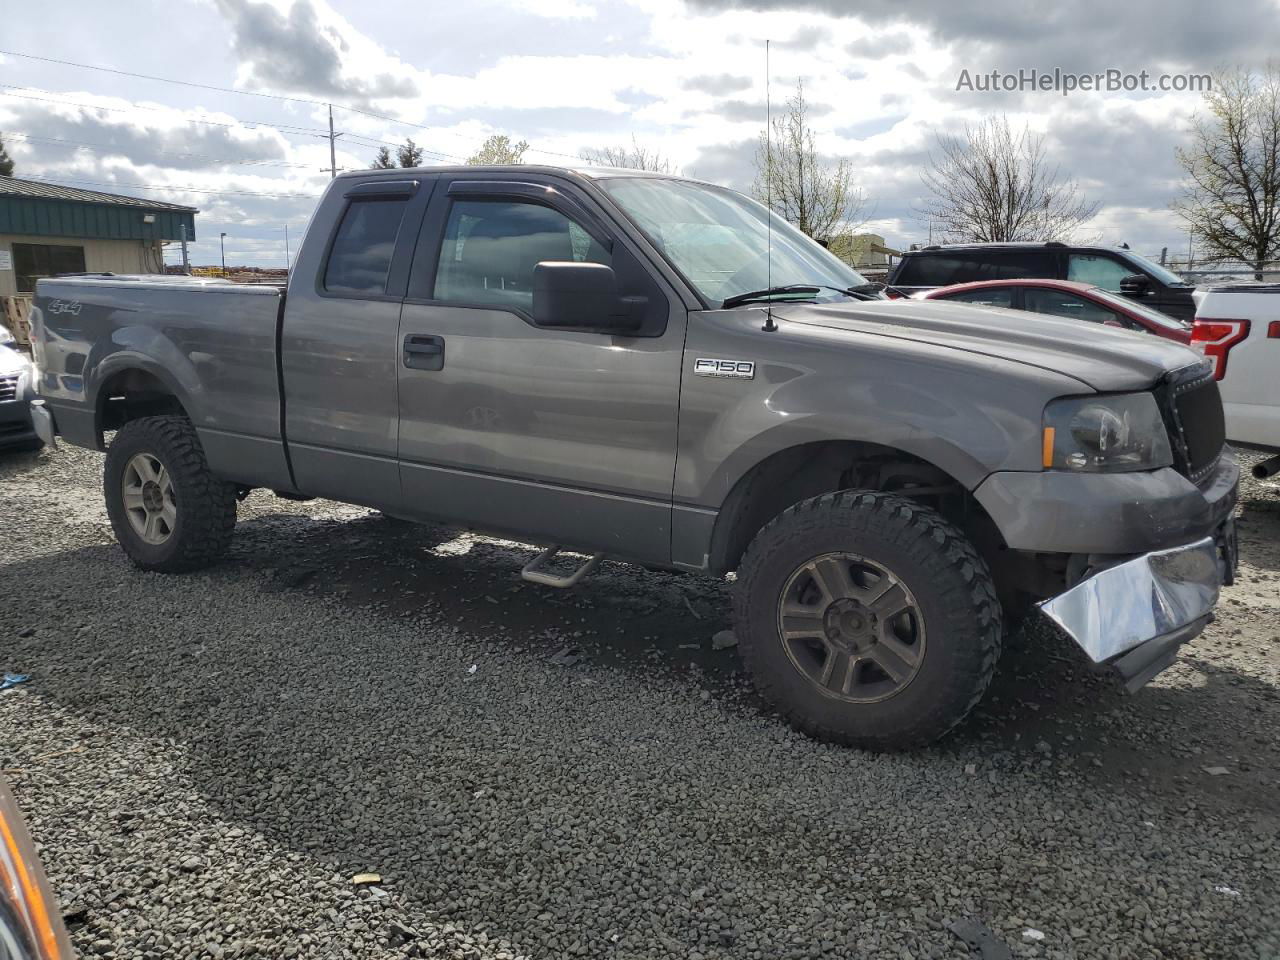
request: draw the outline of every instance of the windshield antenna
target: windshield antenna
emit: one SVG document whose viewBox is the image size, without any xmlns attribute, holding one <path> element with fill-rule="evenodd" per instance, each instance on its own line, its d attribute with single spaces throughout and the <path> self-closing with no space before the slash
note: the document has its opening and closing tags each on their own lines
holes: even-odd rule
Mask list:
<svg viewBox="0 0 1280 960">
<path fill-rule="evenodd" d="M 774 172 L 772 164 L 771 145 L 771 109 L 769 64 L 770 40 L 766 39 L 765 51 L 766 57 L 766 164 L 767 246 L 767 276 L 766 289 L 772 289 L 772 219 L 773 215 L 772 202 L 772 181 Z M 772 333 L 778 329 L 773 317 L 771 303 L 766 303 L 766 320 L 763 330 Z"/>
</svg>

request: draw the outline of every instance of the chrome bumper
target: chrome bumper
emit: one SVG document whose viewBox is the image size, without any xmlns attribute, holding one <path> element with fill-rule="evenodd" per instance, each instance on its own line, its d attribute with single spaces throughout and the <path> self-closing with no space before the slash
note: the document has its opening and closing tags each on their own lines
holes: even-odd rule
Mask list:
<svg viewBox="0 0 1280 960">
<path fill-rule="evenodd" d="M 1096 664 L 1112 662 L 1132 692 L 1146 683 L 1175 660 L 1178 648 L 1199 634 L 1212 619 L 1221 584 L 1233 574 L 1234 556 L 1227 543 L 1234 529 L 1224 530 L 1222 547 L 1211 536 L 1187 545 L 1149 553 L 1102 570 L 1059 595 L 1040 604 L 1040 609 L 1072 638 Z"/>
<path fill-rule="evenodd" d="M 36 434 L 45 445 L 51 449 L 56 448 L 56 432 L 52 415 L 46 407 L 43 399 L 35 399 L 30 402 L 29 409 L 33 427 Z"/>
</svg>

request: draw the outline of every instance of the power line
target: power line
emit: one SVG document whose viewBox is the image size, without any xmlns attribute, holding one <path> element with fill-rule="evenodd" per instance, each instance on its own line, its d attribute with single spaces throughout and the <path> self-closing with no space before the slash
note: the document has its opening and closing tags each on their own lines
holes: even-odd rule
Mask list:
<svg viewBox="0 0 1280 960">
<path fill-rule="evenodd" d="M 12 92 L 14 90 L 36 90 L 43 93 L 50 92 L 37 88 L 0 84 L 0 96 L 13 97 L 64 106 L 73 106 L 93 110 L 128 113 L 133 109 L 167 113 L 180 113 L 177 108 L 147 106 L 130 101 L 131 108 L 105 106 L 74 101 L 58 100 Z M 179 122 L 216 126 L 229 129 L 238 128 L 248 129 L 267 128 L 290 136 L 307 136 L 319 139 L 329 139 L 329 133 L 319 129 L 238 119 L 232 122 L 197 119 L 179 116 Z M 374 144 L 397 147 L 401 144 L 352 133 L 346 133 L 347 138 Z M 425 155 L 443 159 L 462 159 L 451 155 L 420 148 Z"/>
<path fill-rule="evenodd" d="M 0 50 L 0 55 L 9 56 L 55 64 L 99 71 L 117 75 L 168 83 L 190 87 L 291 102 L 305 103 L 320 106 L 326 106 L 324 102 L 306 98 L 291 97 L 272 93 L 243 90 L 191 81 L 132 72 L 99 65 L 80 63 L 72 61 L 5 50 Z"/>
<path fill-rule="evenodd" d="M 41 93 L 52 93 L 39 88 L 6 84 L 0 84 L 0 95 L 66 106 L 74 106 L 87 109 L 126 113 L 136 110 L 165 113 L 180 113 L 179 108 L 165 107 L 152 107 L 130 101 L 130 108 L 106 106 L 73 101 L 57 100 L 12 92 L 16 90 L 34 90 Z M 219 121 L 200 118 L 191 118 L 179 115 L 180 122 L 200 124 L 230 128 L 242 127 L 248 129 L 261 127 L 275 130 L 289 135 L 327 138 L 328 134 L 318 129 L 292 125 L 237 119 L 233 122 Z"/>
<path fill-rule="evenodd" d="M 269 92 L 251 91 L 160 76 L 126 71 L 115 68 L 5 50 L 0 50 L 0 55 L 12 56 L 20 58 L 97 71 L 135 78 L 221 92 L 331 108 L 335 107 L 373 119 L 400 124 L 422 130 L 466 140 L 471 140 L 466 135 L 420 123 L 386 115 L 343 104 L 316 100 L 311 98 L 293 97 Z M 531 152 L 581 161 L 581 155 L 548 150 L 529 145 Z"/>
<path fill-rule="evenodd" d="M 204 155 L 166 151 L 155 151 L 155 155 L 184 159 L 204 160 L 213 163 L 238 165 L 310 169 L 312 165 L 272 159 L 249 159 L 221 158 Z M 3 136 L 22 140 L 43 142 L 87 149 L 97 153 L 115 152 L 127 155 L 126 151 L 118 145 L 76 141 L 63 138 L 43 137 L 19 131 L 5 130 Z"/>
<path fill-rule="evenodd" d="M 320 194 L 288 193 L 278 193 L 226 190 L 214 190 L 186 185 L 164 184 L 148 184 L 112 181 L 105 181 L 63 176 L 54 177 L 35 175 L 26 175 L 24 179 L 53 183 L 72 182 L 104 186 L 166 191 L 173 193 L 190 193 L 220 196 L 244 196 L 279 199 L 318 199 Z"/>
</svg>

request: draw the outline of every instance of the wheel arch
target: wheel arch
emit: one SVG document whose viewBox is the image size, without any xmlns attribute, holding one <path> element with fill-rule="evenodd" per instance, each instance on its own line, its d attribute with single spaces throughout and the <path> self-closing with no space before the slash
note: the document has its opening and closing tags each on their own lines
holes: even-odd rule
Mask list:
<svg viewBox="0 0 1280 960">
<path fill-rule="evenodd" d="M 797 503 L 816 496 L 852 488 L 894 492 L 921 499 L 969 533 L 982 550 L 984 541 L 993 549 L 1004 545 L 990 516 L 971 494 L 969 485 L 940 464 L 895 445 L 859 440 L 818 440 L 790 445 L 760 458 L 739 476 L 721 505 L 712 531 L 708 561 L 710 570 L 718 574 L 735 569 L 751 540 L 770 520 Z"/>
<path fill-rule="evenodd" d="M 118 353 L 113 355 L 97 368 L 93 395 L 95 435 L 101 448 L 105 431 L 116 430 L 128 422 L 142 417 L 162 415 L 179 415 L 192 418 L 190 395 L 164 366 L 146 357 Z"/>
</svg>

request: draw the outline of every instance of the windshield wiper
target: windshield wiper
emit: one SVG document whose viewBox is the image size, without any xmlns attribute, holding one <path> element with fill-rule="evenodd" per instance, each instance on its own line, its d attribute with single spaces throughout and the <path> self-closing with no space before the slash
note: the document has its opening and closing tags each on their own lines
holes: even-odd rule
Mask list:
<svg viewBox="0 0 1280 960">
<path fill-rule="evenodd" d="M 878 295 L 882 289 L 881 285 L 871 282 L 866 283 L 855 287 L 847 288 L 843 288 L 838 291 L 859 299 L 868 300 L 878 300 L 883 298 Z"/>
<path fill-rule="evenodd" d="M 741 304 L 770 298 L 787 294 L 813 294 L 828 290 L 860 300 L 879 300 L 879 287 L 872 282 L 861 285 L 847 288 L 824 284 L 794 284 L 774 287 L 763 290 L 738 294 L 725 299 L 722 303 L 722 308 L 727 309 Z"/>
<path fill-rule="evenodd" d="M 722 301 L 722 310 L 749 302 L 769 299 L 773 297 L 788 294 L 815 294 L 820 292 L 821 287 L 817 285 L 794 285 L 778 286 L 756 291 L 747 292 L 729 297 Z"/>
</svg>

